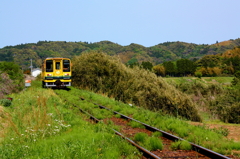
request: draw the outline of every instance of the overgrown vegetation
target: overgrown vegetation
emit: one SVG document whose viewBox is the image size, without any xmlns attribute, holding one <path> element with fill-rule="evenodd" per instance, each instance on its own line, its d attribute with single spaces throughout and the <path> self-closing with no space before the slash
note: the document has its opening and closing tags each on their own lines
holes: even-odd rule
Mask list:
<svg viewBox="0 0 240 159">
<path fill-rule="evenodd" d="M 23 76 L 23 74 L 19 66 L 16 64 L 12 62 L 0 62 L 0 99 L 5 97 L 7 95 L 13 92 L 18 92 L 22 90 L 24 85 Z"/>
<path fill-rule="evenodd" d="M 151 110 L 160 110 L 165 113 L 185 118 L 196 121 L 200 121 L 201 120 L 194 105 L 190 99 L 184 94 L 177 90 L 162 79 L 158 77 L 153 73 L 144 69 L 141 69 L 137 67 L 132 68 L 128 68 L 123 64 L 116 58 L 97 51 L 92 51 L 92 52 L 83 54 L 73 59 L 73 85 L 79 88 L 92 90 L 92 91 L 104 93 L 110 97 L 114 97 L 116 100 L 120 100 L 126 103 L 130 103 L 147 108 Z"/>
<path fill-rule="evenodd" d="M 231 85 L 231 80 L 236 81 L 238 80 L 238 78 L 222 77 L 221 79 L 215 78 L 204 78 L 200 79 L 186 78 L 177 78 L 174 80 L 164 79 L 181 91 L 187 94 L 191 97 L 194 103 L 196 103 L 198 110 L 202 113 L 208 114 L 208 120 L 219 119 L 224 122 L 233 123 L 240 123 L 239 113 L 240 90 L 240 85 L 238 82 L 234 85 Z"/>
</svg>

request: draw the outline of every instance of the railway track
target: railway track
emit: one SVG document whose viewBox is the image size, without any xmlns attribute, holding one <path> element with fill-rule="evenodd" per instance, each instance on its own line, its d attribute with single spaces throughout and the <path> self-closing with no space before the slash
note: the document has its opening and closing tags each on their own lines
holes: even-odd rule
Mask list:
<svg viewBox="0 0 240 159">
<path fill-rule="evenodd" d="M 191 152 L 188 151 L 184 153 L 187 153 L 191 155 L 189 156 L 182 154 L 185 152 L 183 151 L 177 153 L 175 152 L 176 155 L 172 156 L 169 156 L 167 153 L 173 152 L 168 149 L 166 154 L 165 152 L 165 155 L 159 155 L 164 157 L 161 158 L 166 158 L 168 155 L 168 158 L 205 158 L 224 159 L 230 159 L 230 158 L 221 154 L 220 154 L 208 149 L 193 143 L 189 142 L 192 147 L 193 151 L 197 152 L 194 154 L 191 150 Z M 163 137 L 163 141 L 165 141 L 165 145 L 170 145 L 169 142 L 174 141 L 179 141 L 177 140 L 183 141 L 185 140 L 181 138 L 159 129 L 151 126 L 147 124 L 132 118 L 120 113 L 116 111 L 114 111 L 104 106 L 95 103 L 93 103 L 99 107 L 99 108 L 108 110 L 112 112 L 113 114 L 117 114 L 121 116 L 121 118 L 125 119 L 129 121 L 134 121 L 143 125 L 148 130 L 151 132 L 155 132 L 157 131 L 162 133 Z M 79 98 L 82 100 L 84 100 L 84 98 Z"/>
<path fill-rule="evenodd" d="M 174 151 L 170 149 L 171 142 L 178 141 L 183 141 L 185 140 L 169 133 L 156 128 L 127 116 L 118 112 L 112 110 L 104 106 L 100 105 L 96 103 L 92 103 L 103 109 L 105 109 L 112 112 L 114 114 L 119 114 L 121 118 L 113 119 L 115 118 L 109 119 L 111 120 L 117 125 L 124 125 L 121 131 L 122 132 L 115 131 L 117 130 L 112 129 L 115 133 L 125 139 L 133 145 L 137 147 L 143 154 L 144 158 L 172 158 L 176 159 L 185 158 L 202 158 L 227 159 L 231 159 L 228 157 L 220 154 L 208 149 L 190 142 L 188 142 L 192 145 L 192 150 L 176 150 Z M 127 126 L 127 122 L 130 122 L 128 121 L 133 121 L 137 122 L 141 124 L 146 128 L 145 132 L 149 134 L 153 132 L 159 132 L 163 133 L 161 138 L 163 142 L 164 146 L 164 148 L 162 151 L 158 150 L 152 152 L 139 145 L 128 137 L 132 137 L 134 130 L 135 132 L 136 133 L 142 131 L 144 131 L 134 128 L 129 127 L 131 126 Z M 89 113 L 83 110 L 78 106 L 74 104 L 72 104 L 73 106 L 77 108 L 82 112 L 86 114 L 90 117 L 90 119 L 94 120 L 96 123 L 101 121 Z M 84 98 L 80 98 L 81 100 L 85 100 Z"/>
</svg>

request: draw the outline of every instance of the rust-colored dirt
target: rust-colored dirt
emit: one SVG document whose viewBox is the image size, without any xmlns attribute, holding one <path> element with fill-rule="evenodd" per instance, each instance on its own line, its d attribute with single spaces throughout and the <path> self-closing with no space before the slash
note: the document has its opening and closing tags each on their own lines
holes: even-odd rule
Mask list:
<svg viewBox="0 0 240 159">
<path fill-rule="evenodd" d="M 165 138 L 161 137 L 162 142 L 163 140 L 164 149 L 162 150 L 153 151 L 154 154 L 162 158 L 172 158 L 176 159 L 181 158 L 196 158 L 207 159 L 209 158 L 202 155 L 197 152 L 192 150 L 188 151 L 184 150 L 171 150 L 171 143 L 174 142 Z M 149 134 L 147 135 L 151 135 L 152 132 L 145 129 L 137 128 L 133 128 L 127 125 L 128 121 L 120 118 L 112 117 L 110 120 L 112 121 L 117 125 L 121 126 L 121 133 L 128 137 L 129 138 L 133 138 L 136 133 L 143 132 Z"/>
</svg>

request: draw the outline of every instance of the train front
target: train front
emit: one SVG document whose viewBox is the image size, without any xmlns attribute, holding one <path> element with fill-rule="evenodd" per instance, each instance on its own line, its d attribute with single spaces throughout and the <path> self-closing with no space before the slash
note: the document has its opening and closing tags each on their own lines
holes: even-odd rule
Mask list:
<svg viewBox="0 0 240 159">
<path fill-rule="evenodd" d="M 71 75 L 72 77 L 71 68 L 71 62 L 69 58 L 47 58 L 44 62 L 42 69 L 42 83 L 43 87 L 62 87 L 71 86 Z"/>
</svg>

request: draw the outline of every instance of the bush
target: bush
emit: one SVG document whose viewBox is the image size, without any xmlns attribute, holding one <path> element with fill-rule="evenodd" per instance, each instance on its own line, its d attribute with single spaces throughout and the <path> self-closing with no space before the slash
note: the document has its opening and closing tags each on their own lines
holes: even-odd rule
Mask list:
<svg viewBox="0 0 240 159">
<path fill-rule="evenodd" d="M 0 98 L 3 98 L 4 96 L 13 92 L 17 92 L 21 91 L 24 87 L 24 77 L 22 72 L 19 66 L 16 64 L 12 62 L 0 62 Z"/>
<path fill-rule="evenodd" d="M 91 52 L 83 54 L 73 59 L 73 85 L 83 89 L 88 89 L 97 92 L 106 94 L 110 97 L 114 97 L 116 100 L 120 100 L 126 103 L 131 103 L 135 105 L 140 106 L 147 108 L 151 110 L 162 110 L 162 112 L 176 116 L 181 116 L 181 117 L 196 121 L 202 121 L 193 103 L 189 97 L 164 81 L 162 78 L 158 77 L 153 73 L 144 69 L 140 69 L 139 67 L 129 68 L 120 62 L 120 60 L 115 57 L 109 56 L 102 52 L 92 51 Z"/>
<path fill-rule="evenodd" d="M 7 107 L 11 105 L 11 100 L 7 99 L 0 99 L 0 105 Z"/>
<path fill-rule="evenodd" d="M 195 71 L 195 76 L 199 78 L 203 77 L 202 76 L 202 73 L 198 71 L 196 73 Z"/>
<path fill-rule="evenodd" d="M 235 86 L 235 87 L 231 89 L 227 89 L 220 95 L 216 97 L 216 99 L 210 102 L 210 109 L 213 115 L 217 114 L 218 115 L 221 121 L 231 123 L 240 123 L 240 115 L 239 117 L 240 111 L 240 103 L 239 105 L 240 99 L 240 94 L 239 87 Z"/>
</svg>

